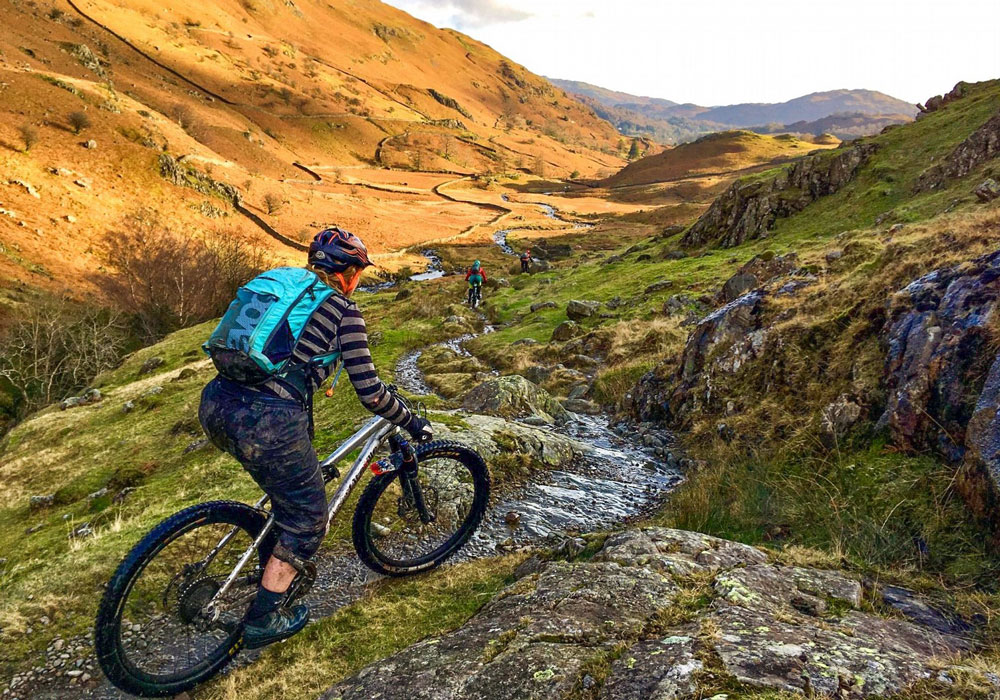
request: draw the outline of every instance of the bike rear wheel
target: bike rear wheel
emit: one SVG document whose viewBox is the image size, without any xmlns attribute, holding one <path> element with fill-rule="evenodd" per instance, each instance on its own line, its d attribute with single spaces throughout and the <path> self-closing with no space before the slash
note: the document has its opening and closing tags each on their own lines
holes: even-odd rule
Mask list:
<svg viewBox="0 0 1000 700">
<path fill-rule="evenodd" d="M 273 546 L 273 536 L 266 537 L 214 611 L 207 611 L 207 604 L 260 533 L 266 521 L 264 514 L 246 505 L 234 502 L 221 501 L 194 505 L 161 522 L 126 555 L 107 586 L 98 611 L 95 633 L 95 648 L 99 664 L 111 682 L 120 689 L 139 696 L 164 696 L 178 694 L 213 676 L 235 656 L 242 643 L 243 616 L 256 591 L 261 572 Z"/>
<path fill-rule="evenodd" d="M 467 542 L 481 522 L 489 502 L 490 476 L 484 461 L 475 451 L 456 443 L 436 442 L 416 447 L 418 470 L 416 478 L 426 511 L 434 518 L 431 522 L 423 522 L 404 474 L 399 470 L 377 476 L 368 485 L 362 495 L 354 515 L 352 531 L 355 548 L 362 561 L 375 572 L 390 576 L 403 576 L 434 568 L 453 555 Z"/>
</svg>

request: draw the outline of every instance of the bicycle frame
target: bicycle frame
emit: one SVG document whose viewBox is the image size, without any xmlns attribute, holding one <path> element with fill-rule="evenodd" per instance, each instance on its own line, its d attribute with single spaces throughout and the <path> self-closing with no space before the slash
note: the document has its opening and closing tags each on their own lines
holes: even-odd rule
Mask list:
<svg viewBox="0 0 1000 700">
<path fill-rule="evenodd" d="M 390 437 L 399 431 L 398 427 L 380 417 L 376 416 L 370 419 L 355 433 L 334 450 L 334 451 L 318 465 L 322 469 L 339 463 L 355 450 L 361 448 L 357 457 L 345 474 L 340 484 L 328 502 L 327 526 L 328 526 L 362 476 L 372 456 L 384 443 Z M 204 609 L 208 615 L 214 618 L 217 614 L 215 606 L 218 599 L 226 594 L 263 541 L 273 528 L 275 523 L 273 514 L 269 514 L 264 526 L 254 541 L 241 556 L 232 572 Z M 222 549 L 237 533 L 239 528 L 234 527 L 198 565 L 207 566 Z M 253 506 L 259 510 L 267 503 L 269 497 L 265 495 Z"/>
</svg>

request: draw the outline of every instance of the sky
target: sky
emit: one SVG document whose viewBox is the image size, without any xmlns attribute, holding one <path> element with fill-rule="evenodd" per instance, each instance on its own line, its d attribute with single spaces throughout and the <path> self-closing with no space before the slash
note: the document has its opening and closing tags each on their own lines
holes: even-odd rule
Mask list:
<svg viewBox="0 0 1000 700">
<path fill-rule="evenodd" d="M 536 73 L 555 78 L 579 80 L 625 92 L 711 106 L 747 102 L 779 102 L 812 92 L 844 88 L 877 90 L 911 102 L 922 102 L 930 96 L 948 91 L 956 82 L 1000 78 L 1000 0 L 840 0 L 836 2 L 768 0 L 386 0 L 391 4 L 437 26 L 457 29 L 485 43 Z"/>
</svg>

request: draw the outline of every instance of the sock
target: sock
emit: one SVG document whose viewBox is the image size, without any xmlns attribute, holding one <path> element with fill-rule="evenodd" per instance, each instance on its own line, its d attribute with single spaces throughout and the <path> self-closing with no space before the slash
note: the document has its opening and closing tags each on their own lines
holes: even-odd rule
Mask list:
<svg viewBox="0 0 1000 700">
<path fill-rule="evenodd" d="M 277 609 L 284 593 L 273 592 L 261 586 L 258 590 L 256 597 L 246 615 L 246 619 L 249 621 L 255 620 L 267 615 Z"/>
</svg>

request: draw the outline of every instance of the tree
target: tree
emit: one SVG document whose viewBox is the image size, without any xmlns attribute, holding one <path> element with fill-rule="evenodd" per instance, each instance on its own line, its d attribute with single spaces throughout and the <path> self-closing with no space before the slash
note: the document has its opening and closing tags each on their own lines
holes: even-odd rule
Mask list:
<svg viewBox="0 0 1000 700">
<path fill-rule="evenodd" d="M 73 129 L 75 134 L 79 134 L 84 130 L 91 126 L 91 121 L 88 115 L 82 111 L 73 111 L 68 116 L 68 122 Z"/>
<path fill-rule="evenodd" d="M 628 160 L 634 160 L 640 157 L 641 153 L 639 147 L 639 140 L 632 140 L 629 152 L 627 156 Z"/>
<path fill-rule="evenodd" d="M 535 156 L 532 172 L 536 175 L 540 177 L 545 177 L 546 171 L 546 164 L 544 160 L 541 155 Z"/>
<path fill-rule="evenodd" d="M 26 124 L 19 127 L 18 131 L 23 143 L 23 152 L 28 153 L 38 140 L 38 132 L 33 126 Z"/>
</svg>

